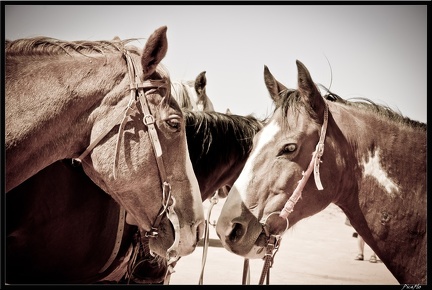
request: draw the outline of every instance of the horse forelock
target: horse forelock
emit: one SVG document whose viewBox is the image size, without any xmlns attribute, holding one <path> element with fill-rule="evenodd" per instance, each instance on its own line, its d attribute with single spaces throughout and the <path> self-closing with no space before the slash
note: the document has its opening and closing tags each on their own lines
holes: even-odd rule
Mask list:
<svg viewBox="0 0 432 290">
<path fill-rule="evenodd" d="M 278 103 L 276 103 L 275 109 L 276 111 L 279 107 L 282 112 L 282 123 L 289 127 L 290 124 L 288 120 L 288 116 L 292 113 L 295 117 L 299 115 L 302 107 L 303 107 L 309 115 L 316 119 L 316 113 L 312 108 L 309 103 L 306 103 L 302 100 L 300 92 L 297 90 L 288 89 L 281 91 L 280 96 Z"/>
</svg>

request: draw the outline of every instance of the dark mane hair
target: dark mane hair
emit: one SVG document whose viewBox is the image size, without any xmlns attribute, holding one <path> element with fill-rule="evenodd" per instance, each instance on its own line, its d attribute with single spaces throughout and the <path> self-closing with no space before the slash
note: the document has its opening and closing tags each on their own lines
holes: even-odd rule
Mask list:
<svg viewBox="0 0 432 290">
<path fill-rule="evenodd" d="M 237 160 L 248 154 L 252 148 L 253 138 L 258 131 L 262 128 L 264 122 L 257 119 L 251 115 L 245 116 L 227 114 L 216 112 L 205 112 L 184 110 L 190 158 L 194 167 L 195 172 L 203 172 L 203 174 L 214 169 L 220 159 L 225 161 Z"/>
<path fill-rule="evenodd" d="M 53 38 L 42 36 L 38 37 L 23 39 L 19 39 L 12 41 L 6 40 L 5 45 L 5 51 L 8 56 L 18 55 L 22 56 L 25 55 L 29 56 L 46 55 L 54 55 L 76 53 L 82 54 L 95 52 L 99 53 L 110 52 L 121 52 L 126 44 L 137 39 L 132 39 L 120 40 L 118 37 L 111 41 L 101 40 L 103 41 L 89 41 L 85 40 L 77 41 L 65 41 Z"/>
<path fill-rule="evenodd" d="M 336 94 L 333 93 L 328 89 L 323 86 L 327 93 L 323 97 L 327 100 L 334 102 L 343 104 L 366 110 L 371 111 L 377 114 L 385 117 L 393 121 L 401 124 L 405 124 L 411 127 L 416 128 L 423 128 L 425 131 L 427 128 L 427 124 L 417 121 L 411 119 L 407 117 L 402 115 L 400 111 L 398 112 L 392 109 L 388 106 L 378 104 L 367 98 L 358 97 L 356 98 L 351 98 L 346 100 Z"/>
<path fill-rule="evenodd" d="M 407 125 L 413 128 L 420 128 L 426 131 L 427 127 L 427 124 L 417 121 L 411 119 L 407 117 L 403 116 L 401 112 L 397 112 L 389 107 L 384 105 L 377 104 L 369 99 L 365 98 L 353 98 L 346 100 L 342 98 L 325 87 L 321 85 L 327 93 L 322 97 L 329 101 L 346 105 L 373 112 L 388 119 L 398 123 Z M 283 116 L 287 116 L 288 109 L 293 107 L 296 111 L 300 106 L 301 102 L 299 102 L 300 98 L 298 90 L 288 89 L 281 92 L 280 103 L 276 107 L 281 107 L 284 113 Z M 308 105 L 306 109 L 308 113 L 316 117 L 314 111 Z"/>
</svg>

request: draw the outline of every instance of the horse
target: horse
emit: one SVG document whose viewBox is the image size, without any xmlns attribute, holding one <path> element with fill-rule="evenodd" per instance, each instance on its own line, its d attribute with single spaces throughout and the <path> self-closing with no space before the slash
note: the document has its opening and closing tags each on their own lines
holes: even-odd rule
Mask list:
<svg viewBox="0 0 432 290">
<path fill-rule="evenodd" d="M 166 55 L 168 45 L 166 33 L 168 27 L 162 26 L 151 34 L 142 50 L 127 44 L 133 40 L 91 41 L 80 41 L 70 42 L 44 37 L 6 41 L 5 50 L 5 67 L 6 163 L 5 186 L 7 196 L 16 187 L 41 170 L 58 160 L 73 159 L 81 163 L 87 176 L 126 210 L 128 222 L 137 226 L 145 235 L 154 237 L 149 245 L 153 253 L 168 258 L 171 262 L 194 251 L 203 233 L 205 219 L 197 180 L 194 174 L 187 147 L 183 112 L 171 94 L 169 73 L 160 62 Z M 39 208 L 27 222 L 27 230 L 31 232 L 33 223 L 47 216 L 57 220 L 57 215 L 51 215 L 50 209 L 44 206 Z M 24 232 L 14 232 L 9 234 L 9 240 L 15 239 L 17 244 L 22 243 Z M 26 207 L 27 199 L 22 199 L 20 206 Z M 47 193 L 44 200 L 52 197 Z"/>
<path fill-rule="evenodd" d="M 209 111 L 207 112 L 215 111 L 213 104 L 207 94 L 206 91 L 207 80 L 206 75 L 206 71 L 202 71 L 194 80 L 184 80 L 176 81 L 172 82 L 172 92 L 174 97 L 181 107 L 186 110 L 197 111 Z M 228 195 L 229 187 L 223 186 L 216 191 L 215 195 L 220 198 L 224 198 Z"/>
<path fill-rule="evenodd" d="M 187 110 L 200 111 L 215 111 L 213 104 L 208 96 L 207 97 L 206 90 L 207 80 L 206 75 L 206 71 L 202 71 L 194 80 L 183 81 L 185 80 L 178 81 L 174 81 L 171 83 L 172 89 L 171 89 L 174 97 L 181 107 Z"/>
<path fill-rule="evenodd" d="M 149 238 L 137 238 L 139 234 L 137 226 L 128 224 L 125 220 L 124 213 L 118 203 L 91 180 L 85 173 L 81 165 L 73 163 L 71 158 L 57 161 L 43 169 L 9 192 L 6 196 L 6 206 L 15 210 L 6 210 L 6 283 L 32 284 L 111 283 L 143 283 L 150 284 L 162 282 L 168 270 L 167 260 L 159 255 L 152 256 L 149 247 Z M 232 185 L 240 172 L 252 147 L 252 137 L 262 128 L 262 122 L 251 116 L 228 115 L 216 112 L 199 112 L 184 110 L 184 117 L 188 148 L 194 171 L 197 177 L 203 201 L 211 197 L 216 189 L 224 185 Z M 19 232 L 20 240 L 14 238 Z M 23 206 L 22 200 L 28 200 Z M 127 262 L 127 267 L 122 266 Z"/>
<path fill-rule="evenodd" d="M 249 259 L 262 258 L 276 247 L 284 233 L 299 221 L 324 210 L 331 202 L 340 207 L 347 216 L 355 230 L 379 257 L 394 276 L 402 284 L 426 284 L 427 263 L 426 204 L 426 173 L 427 125 L 406 117 L 386 106 L 376 104 L 366 99 L 347 101 L 327 90 L 328 94 L 323 97 L 305 65 L 297 60 L 298 78 L 298 89 L 289 89 L 273 77 L 267 66 L 263 67 L 265 83 L 276 109 L 263 128 L 255 137 L 252 150 L 241 173 L 229 192 L 216 225 L 216 231 L 224 247 L 231 252 Z M 315 182 L 308 179 L 313 174 Z"/>
</svg>

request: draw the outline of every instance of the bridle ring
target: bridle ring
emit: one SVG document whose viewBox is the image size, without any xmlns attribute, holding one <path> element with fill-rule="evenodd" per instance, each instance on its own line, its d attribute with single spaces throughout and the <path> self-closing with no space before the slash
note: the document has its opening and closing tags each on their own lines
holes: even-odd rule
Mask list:
<svg viewBox="0 0 432 290">
<path fill-rule="evenodd" d="M 268 215 L 267 216 L 264 220 L 263 218 L 260 223 L 265 227 L 267 221 L 270 216 L 275 215 L 277 214 L 279 217 L 280 211 L 275 211 L 277 212 L 273 212 Z M 289 224 L 288 218 L 285 218 L 286 222 L 286 227 L 284 231 L 280 234 L 280 236 L 288 230 Z"/>
</svg>

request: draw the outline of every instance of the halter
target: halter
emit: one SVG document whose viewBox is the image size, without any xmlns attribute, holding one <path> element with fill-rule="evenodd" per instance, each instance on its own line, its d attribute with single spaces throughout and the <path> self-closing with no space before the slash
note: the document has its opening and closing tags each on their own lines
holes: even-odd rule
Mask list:
<svg viewBox="0 0 432 290">
<path fill-rule="evenodd" d="M 163 80 L 146 80 L 141 82 L 136 64 L 131 56 L 129 51 L 125 49 L 123 53 L 126 59 L 130 81 L 130 99 L 123 116 L 121 115 L 114 119 L 111 125 L 106 128 L 86 149 L 78 158 L 73 159 L 73 161 L 81 162 L 100 141 L 121 121 L 119 127 L 113 171 L 114 180 L 117 178 L 116 173 L 120 145 L 125 125 L 129 119 L 129 117 L 137 108 L 137 103 L 141 104 L 142 111 L 144 115 L 143 119 L 143 123 L 148 129 L 149 135 L 156 158 L 157 164 L 162 182 L 162 206 L 154 223 L 150 231 L 145 233 L 146 237 L 154 238 L 158 236 L 158 226 L 165 212 L 167 217 L 173 225 L 175 236 L 173 244 L 167 251 L 166 257 L 169 266 L 179 258 L 176 250 L 179 243 L 179 233 L 180 227 L 178 217 L 174 209 L 176 203 L 174 198 L 171 194 L 171 186 L 167 179 L 162 154 L 162 150 L 155 125 L 155 119 L 151 113 L 146 96 L 145 89 L 165 87 L 169 90 L 169 85 Z M 119 224 L 114 248 L 110 258 L 100 271 L 100 273 L 107 269 L 117 255 L 120 247 L 123 231 L 125 211 L 121 207 L 119 217 Z"/>
<path fill-rule="evenodd" d="M 263 259 L 265 260 L 259 284 L 262 285 L 266 276 L 267 276 L 266 284 L 269 284 L 269 279 L 270 269 L 272 266 L 274 257 L 279 247 L 282 235 L 289 227 L 288 215 L 292 212 L 295 205 L 300 198 L 304 187 L 310 176 L 313 170 L 316 185 L 318 190 L 323 190 L 323 188 L 320 177 L 319 168 L 324 150 L 324 144 L 328 122 L 328 105 L 324 100 L 325 107 L 323 124 L 321 128 L 321 132 L 318 144 L 316 146 L 315 150 L 312 154 L 312 158 L 306 172 L 302 172 L 302 177 L 290 198 L 286 203 L 281 212 L 272 212 L 264 219 L 261 222 L 264 231 L 268 239 L 266 253 Z M 282 234 L 274 235 L 269 233 L 266 222 L 269 217 L 274 214 L 279 214 L 279 217 L 285 218 L 287 223 L 286 228 Z M 249 284 L 249 260 L 244 258 L 243 284 Z"/>
<path fill-rule="evenodd" d="M 323 190 L 323 188 L 320 177 L 319 168 L 324 150 L 324 144 L 328 122 L 328 105 L 324 100 L 325 108 L 324 115 L 324 119 L 319 140 L 315 150 L 312 154 L 312 158 L 310 163 L 306 171 L 302 173 L 302 177 L 293 193 L 289 199 L 286 203 L 279 216 L 287 219 L 289 214 L 292 212 L 295 205 L 300 198 L 302 193 L 302 191 L 313 170 L 316 185 L 318 190 Z"/>
</svg>

